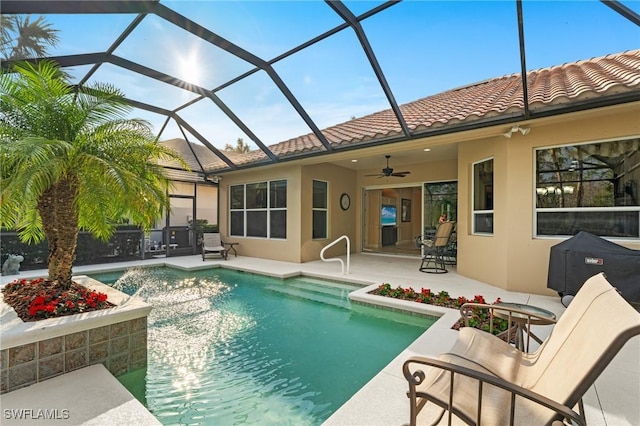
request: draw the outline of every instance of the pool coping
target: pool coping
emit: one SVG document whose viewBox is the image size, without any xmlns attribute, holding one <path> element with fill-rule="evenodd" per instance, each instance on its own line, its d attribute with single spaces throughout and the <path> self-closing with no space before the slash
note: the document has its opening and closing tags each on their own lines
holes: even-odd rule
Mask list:
<svg viewBox="0 0 640 426">
<path fill-rule="evenodd" d="M 134 267 L 139 268 L 168 267 L 186 271 L 192 271 L 221 268 L 283 279 L 308 276 L 328 280 L 355 284 L 363 287 L 350 293 L 349 297 L 353 302 L 438 318 L 434 323 L 334 412 L 328 419 L 323 422 L 323 426 L 373 424 L 362 417 L 363 408 L 371 405 L 388 407 L 388 419 L 381 417 L 380 410 L 365 410 L 375 417 L 377 424 L 395 424 L 399 421 L 397 414 L 407 412 L 406 387 L 406 380 L 402 375 L 402 364 L 407 357 L 415 355 L 434 356 L 447 350 L 455 340 L 457 332 L 451 328 L 459 318 L 459 310 L 369 294 L 368 292 L 376 288 L 379 284 L 369 280 L 355 279 L 346 275 L 334 275 L 304 271 L 300 268 L 290 268 L 288 272 L 279 273 L 245 265 L 238 266 L 225 262 L 210 262 L 200 265 L 180 265 L 169 259 L 159 259 L 153 263 L 137 264 L 133 263 L 125 264 L 89 265 L 83 269 L 83 274 L 96 274 L 119 271 Z M 128 391 L 114 378 L 116 382 L 111 385 L 119 391 Z M 119 417 L 119 407 L 114 407 L 114 416 Z M 147 408 L 140 404 L 139 410 L 143 410 L 150 414 Z M 31 386 L 13 392 L 29 390 Z M 379 389 L 386 389 L 380 393 Z M 3 395 L 11 395 L 12 392 Z"/>
</svg>

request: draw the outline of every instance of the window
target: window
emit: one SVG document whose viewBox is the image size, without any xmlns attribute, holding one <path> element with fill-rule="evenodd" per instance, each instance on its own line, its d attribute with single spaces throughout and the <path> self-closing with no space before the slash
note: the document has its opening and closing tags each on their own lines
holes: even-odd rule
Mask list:
<svg viewBox="0 0 640 426">
<path fill-rule="evenodd" d="M 262 182 L 240 185 L 232 185 L 229 192 L 230 200 L 230 235 L 265 238 L 275 238 L 282 239 L 286 238 L 286 221 L 287 217 L 286 202 L 287 183 L 285 179 L 276 181 Z"/>
<path fill-rule="evenodd" d="M 537 149 L 535 153 L 535 168 L 536 178 L 535 196 L 536 236 L 571 236 L 582 230 L 604 237 L 640 237 L 640 196 L 638 188 L 640 180 L 640 138 Z"/>
<path fill-rule="evenodd" d="M 312 239 L 323 239 L 327 238 L 328 230 L 328 183 L 324 181 L 313 180 L 313 187 L 312 191 L 313 195 L 312 206 Z"/>
<path fill-rule="evenodd" d="M 493 225 L 494 208 L 493 199 L 493 159 L 488 159 L 483 161 L 473 164 L 473 180 L 472 184 L 473 190 L 473 234 L 493 234 L 494 230 Z"/>
<path fill-rule="evenodd" d="M 457 181 L 449 181 L 447 182 L 433 182 L 425 183 L 423 189 L 424 197 L 423 218 L 425 229 L 425 235 L 435 232 L 439 224 L 439 219 L 444 213 L 447 221 L 458 221 L 457 215 L 458 187 Z"/>
</svg>

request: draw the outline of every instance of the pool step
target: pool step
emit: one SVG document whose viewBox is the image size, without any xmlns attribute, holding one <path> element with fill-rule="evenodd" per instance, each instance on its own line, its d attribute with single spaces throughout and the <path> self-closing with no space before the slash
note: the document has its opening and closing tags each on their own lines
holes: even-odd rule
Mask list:
<svg viewBox="0 0 640 426">
<path fill-rule="evenodd" d="M 285 281 L 285 283 L 293 282 L 291 283 L 299 283 L 312 284 L 310 285 L 325 287 L 341 289 L 345 289 L 349 291 L 353 291 L 362 288 L 363 286 L 356 284 L 349 283 L 345 282 L 331 281 L 324 279 L 305 276 L 298 277 L 290 278 Z"/>
<path fill-rule="evenodd" d="M 294 285 L 282 284 L 284 285 L 269 285 L 265 287 L 266 289 L 277 292 L 289 295 L 290 296 L 302 298 L 336 306 L 347 309 L 350 307 L 350 302 L 348 298 L 348 293 L 340 294 L 321 292 L 323 291 L 313 291 L 308 289 L 297 287 Z"/>
<path fill-rule="evenodd" d="M 294 280 L 289 280 L 285 281 L 284 286 L 314 293 L 327 295 L 343 299 L 348 299 L 348 294 L 354 290 L 354 288 L 336 283 L 336 285 L 326 285 L 324 282 L 318 283 L 304 279 L 296 279 Z"/>
</svg>

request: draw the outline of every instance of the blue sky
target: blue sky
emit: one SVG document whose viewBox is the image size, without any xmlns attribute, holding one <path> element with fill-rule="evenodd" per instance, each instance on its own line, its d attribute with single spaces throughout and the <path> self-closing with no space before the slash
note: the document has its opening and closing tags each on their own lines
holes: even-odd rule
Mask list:
<svg viewBox="0 0 640 426">
<path fill-rule="evenodd" d="M 364 21 L 362 26 L 398 103 L 404 103 L 460 86 L 520 71 L 515 1 L 410 1 L 406 0 Z M 328 39 L 274 64 L 274 68 L 320 129 L 390 107 L 352 30 L 347 29 Z M 265 60 L 269 60 L 341 23 L 340 19 L 324 2 L 318 1 L 161 1 L 167 6 Z M 640 47 L 640 29 L 597 0 L 567 1 L 528 1 L 523 1 L 527 66 L 531 70 Z M 183 79 L 196 79 L 196 83 L 210 89 L 253 68 L 253 66 L 177 28 L 155 16 L 148 16 L 114 54 Z M 265 73 L 259 72 L 230 87 L 220 90 L 219 96 L 266 145 L 311 132 Z M 51 15 L 47 18 L 61 33 L 61 43 L 52 53 L 59 55 L 105 51 L 132 19 L 131 15 Z M 94 80 L 113 83 L 130 98 L 172 109 L 196 96 L 106 64 L 94 75 Z M 249 138 L 219 111 L 208 99 L 178 113 L 218 148 L 242 138 L 249 143 Z M 344 1 L 345 5 L 358 15 L 382 2 Z M 133 115 L 149 120 L 158 132 L 165 118 L 136 109 Z M 183 137 L 175 124 L 169 124 L 160 139 Z M 623 4 L 640 14 L 640 1 L 624 0 Z M 74 68 L 73 75 L 83 76 L 89 66 Z"/>
</svg>

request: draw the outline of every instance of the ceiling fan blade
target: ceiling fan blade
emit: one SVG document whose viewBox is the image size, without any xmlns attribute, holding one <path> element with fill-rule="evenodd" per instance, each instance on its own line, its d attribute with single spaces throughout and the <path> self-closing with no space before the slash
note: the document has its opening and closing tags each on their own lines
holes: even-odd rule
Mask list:
<svg viewBox="0 0 640 426">
<path fill-rule="evenodd" d="M 406 172 L 395 172 L 390 175 L 392 176 L 401 177 L 405 177 L 407 175 L 411 173 L 408 171 L 404 171 Z"/>
<path fill-rule="evenodd" d="M 385 175 L 381 174 L 377 173 L 379 174 L 375 174 L 363 175 L 366 177 L 381 177 Z"/>
</svg>

